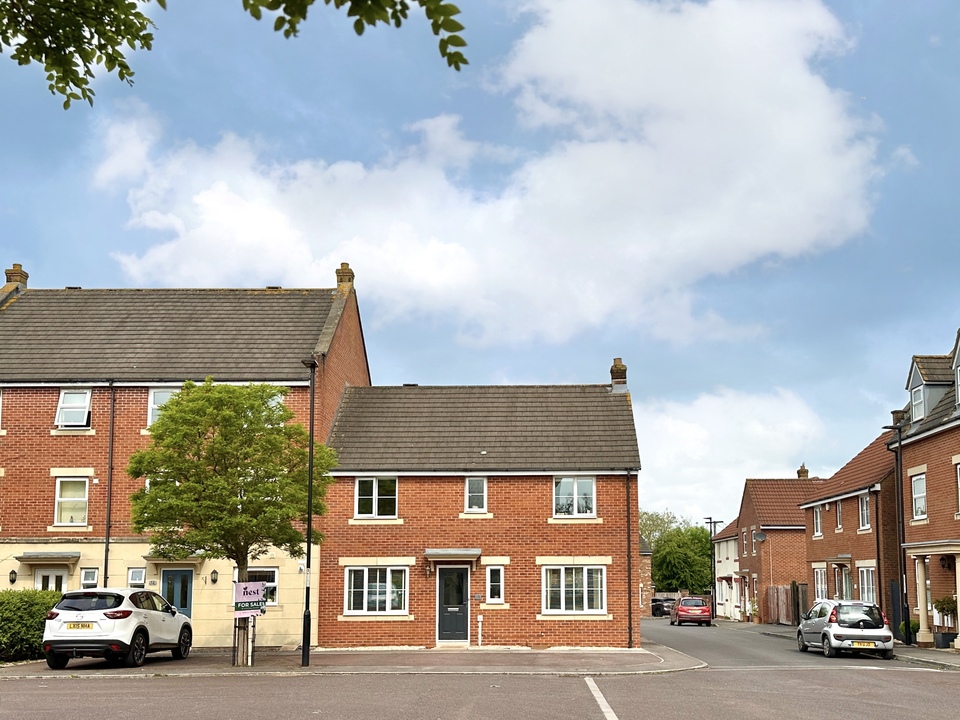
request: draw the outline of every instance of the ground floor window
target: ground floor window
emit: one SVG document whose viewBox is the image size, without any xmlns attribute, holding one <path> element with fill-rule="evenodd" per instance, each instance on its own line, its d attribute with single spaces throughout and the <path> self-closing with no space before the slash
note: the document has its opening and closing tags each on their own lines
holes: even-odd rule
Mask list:
<svg viewBox="0 0 960 720">
<path fill-rule="evenodd" d="M 859 568 L 859 580 L 860 600 L 870 602 L 876 602 L 875 575 L 875 569 L 871 567 Z"/>
<path fill-rule="evenodd" d="M 346 589 L 345 612 L 349 614 L 376 614 L 407 613 L 407 581 L 408 567 L 359 567 L 361 568 L 346 568 Z"/>
<path fill-rule="evenodd" d="M 488 566 L 486 574 L 487 576 L 487 595 L 486 602 L 497 604 L 504 602 L 503 593 L 503 566 Z"/>
<path fill-rule="evenodd" d="M 827 573 L 826 568 L 815 568 L 814 570 L 815 600 L 823 599 L 827 598 Z"/>
<path fill-rule="evenodd" d="M 543 568 L 543 600 L 542 604 L 544 612 L 585 613 L 605 611 L 605 567 L 577 566 L 568 566 L 552 567 L 548 566 Z"/>
<path fill-rule="evenodd" d="M 261 582 L 265 583 L 265 597 L 267 605 L 278 605 L 278 568 L 248 568 L 248 582 Z"/>
<path fill-rule="evenodd" d="M 67 574 L 65 570 L 58 570 L 38 569 L 35 573 L 35 588 L 38 590 L 53 590 L 63 592 L 66 588 L 66 582 Z"/>
</svg>

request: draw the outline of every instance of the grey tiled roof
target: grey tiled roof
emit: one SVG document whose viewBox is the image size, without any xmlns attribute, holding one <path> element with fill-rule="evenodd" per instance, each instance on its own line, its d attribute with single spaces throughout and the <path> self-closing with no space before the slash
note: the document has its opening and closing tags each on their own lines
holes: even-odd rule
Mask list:
<svg viewBox="0 0 960 720">
<path fill-rule="evenodd" d="M 953 355 L 928 355 L 926 356 L 914 356 L 913 360 L 919 371 L 924 383 L 944 384 L 953 382 L 953 368 L 952 370 L 953 359 Z"/>
<path fill-rule="evenodd" d="M 327 324 L 337 320 L 344 299 L 333 289 L 110 289 L 70 290 L 26 289 L 0 309 L 0 382 L 170 381 L 201 380 L 209 374 L 222 381 L 293 380 L 309 377 L 300 360 L 312 356 Z"/>
<path fill-rule="evenodd" d="M 447 471 L 454 472 L 639 470 L 640 461 L 629 394 L 603 385 L 557 385 L 549 386 L 459 386 L 347 387 L 327 443 L 338 451 L 340 472 L 391 471 Z"/>
<path fill-rule="evenodd" d="M 925 383 L 940 385 L 948 385 L 944 394 L 935 405 L 920 421 L 906 424 L 903 437 L 913 437 L 937 429 L 946 423 L 960 419 L 960 409 L 957 402 L 957 390 L 953 368 L 954 356 L 960 343 L 960 331 L 958 331 L 957 340 L 952 351 L 948 355 L 925 356 L 914 356 L 913 361 L 917 366 Z M 891 445 L 895 440 L 889 440 Z M 909 402 L 906 409 L 909 410 Z"/>
</svg>

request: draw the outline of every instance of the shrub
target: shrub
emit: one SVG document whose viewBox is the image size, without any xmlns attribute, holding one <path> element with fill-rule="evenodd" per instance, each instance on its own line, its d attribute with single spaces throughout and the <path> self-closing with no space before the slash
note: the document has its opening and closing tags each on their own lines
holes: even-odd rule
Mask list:
<svg viewBox="0 0 960 720">
<path fill-rule="evenodd" d="M 920 628 L 920 624 L 918 619 L 911 618 L 910 624 L 911 634 L 912 638 L 915 640 Z M 905 624 L 902 620 L 899 625 L 899 634 L 901 638 L 905 636 Z"/>
<path fill-rule="evenodd" d="M 41 644 L 46 613 L 58 602 L 62 594 L 58 591 L 24 590 L 0 590 L 0 661 L 7 662 L 42 658 Z"/>
</svg>

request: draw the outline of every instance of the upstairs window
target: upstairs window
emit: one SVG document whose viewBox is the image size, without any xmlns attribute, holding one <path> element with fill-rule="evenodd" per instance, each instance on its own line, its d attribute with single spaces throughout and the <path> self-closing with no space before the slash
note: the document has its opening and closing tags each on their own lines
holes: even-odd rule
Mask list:
<svg viewBox="0 0 960 720">
<path fill-rule="evenodd" d="M 841 531 L 843 526 L 842 519 L 842 503 L 838 500 L 835 505 L 836 505 L 836 529 Z"/>
<path fill-rule="evenodd" d="M 742 555 L 745 556 L 747 555 L 747 531 L 743 529 L 742 534 Z"/>
<path fill-rule="evenodd" d="M 393 478 L 358 478 L 356 482 L 356 518 L 397 518 L 397 480 Z"/>
<path fill-rule="evenodd" d="M 756 555 L 756 531 L 751 529 L 751 551 L 753 555 Z"/>
<path fill-rule="evenodd" d="M 88 480 L 84 478 L 57 478 L 57 493 L 54 525 L 87 525 L 87 486 Z"/>
<path fill-rule="evenodd" d="M 926 498 L 925 473 L 911 477 L 913 515 L 913 519 L 922 519 L 927 517 Z"/>
<path fill-rule="evenodd" d="M 911 419 L 914 421 L 918 421 L 924 417 L 924 407 L 923 386 L 922 385 L 913 389 L 911 393 Z"/>
<path fill-rule="evenodd" d="M 61 391 L 55 422 L 59 428 L 90 428 L 90 411 L 91 389 L 65 389 Z"/>
<path fill-rule="evenodd" d="M 593 478 L 580 477 L 576 478 L 554 478 L 554 516 L 581 517 L 595 517 L 595 484 Z"/>
<path fill-rule="evenodd" d="M 871 527 L 869 495 L 861 495 L 859 498 L 859 529 L 868 529 Z"/>
<path fill-rule="evenodd" d="M 149 399 L 148 422 L 148 427 L 156 421 L 160 414 L 163 406 L 172 396 L 178 392 L 178 389 L 170 388 L 157 388 L 150 390 Z"/>
<path fill-rule="evenodd" d="M 487 482 L 486 478 L 475 478 L 466 478 L 465 489 L 465 512 L 472 512 L 483 513 L 487 511 Z"/>
<path fill-rule="evenodd" d="M 821 508 L 818 506 L 813 508 L 813 536 L 822 536 L 822 529 Z"/>
</svg>

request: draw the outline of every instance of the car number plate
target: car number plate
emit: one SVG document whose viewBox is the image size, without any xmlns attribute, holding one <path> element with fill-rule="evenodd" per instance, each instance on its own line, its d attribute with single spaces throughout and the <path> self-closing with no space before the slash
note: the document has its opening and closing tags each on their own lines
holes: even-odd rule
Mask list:
<svg viewBox="0 0 960 720">
<path fill-rule="evenodd" d="M 875 643 L 872 642 L 856 641 L 852 643 L 853 647 L 867 647 L 871 648 L 875 647 Z"/>
<path fill-rule="evenodd" d="M 93 628 L 93 623 L 89 622 L 72 622 L 67 624 L 67 630 L 89 630 Z"/>
</svg>

